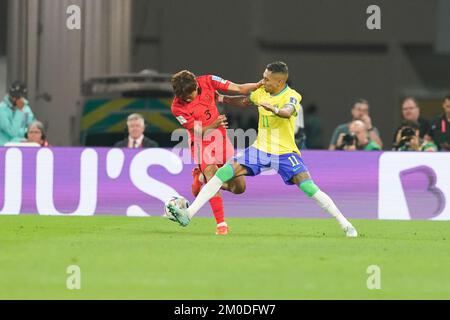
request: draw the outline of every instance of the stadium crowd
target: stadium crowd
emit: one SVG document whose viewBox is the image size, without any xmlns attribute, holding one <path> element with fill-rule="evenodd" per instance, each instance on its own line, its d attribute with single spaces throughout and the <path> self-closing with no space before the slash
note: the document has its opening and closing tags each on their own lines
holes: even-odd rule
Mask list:
<svg viewBox="0 0 450 320">
<path fill-rule="evenodd" d="M 419 104 L 415 98 L 409 97 L 403 99 L 401 106 L 403 121 L 396 129 L 392 141 L 393 146 L 392 151 L 450 151 L 450 95 L 447 95 L 442 101 L 443 113 L 431 121 L 421 117 Z M 356 101 L 351 110 L 352 120 L 346 123 L 337 126 L 333 133 L 329 146 L 329 150 L 358 151 L 374 151 L 383 149 L 383 143 L 379 131 L 372 122 L 369 111 L 369 101 L 362 99 Z"/>
<path fill-rule="evenodd" d="M 443 113 L 435 118 L 430 120 L 421 116 L 419 102 L 413 97 L 406 97 L 401 104 L 401 111 L 403 120 L 395 130 L 392 139 L 393 151 L 450 151 L 450 95 L 446 95 L 442 102 Z M 0 103 L 0 146 L 6 146 L 14 144 L 20 144 L 45 147 L 49 146 L 44 124 L 36 119 L 26 97 L 27 91 L 26 85 L 18 80 L 11 84 L 5 97 Z M 368 101 L 364 99 L 357 99 L 350 110 L 351 120 L 336 127 L 332 135 L 328 148 L 330 150 L 355 151 L 372 151 L 383 150 L 384 145 L 381 136 L 370 115 L 370 106 Z M 313 105 L 298 117 L 295 130 L 297 144 L 300 149 L 310 148 L 315 149 L 321 143 L 313 142 L 321 134 L 320 123 L 316 115 L 317 107 Z M 127 137 L 113 145 L 120 148 L 157 148 L 159 144 L 145 136 L 145 121 L 142 115 L 136 113 L 128 116 L 127 121 Z"/>
</svg>

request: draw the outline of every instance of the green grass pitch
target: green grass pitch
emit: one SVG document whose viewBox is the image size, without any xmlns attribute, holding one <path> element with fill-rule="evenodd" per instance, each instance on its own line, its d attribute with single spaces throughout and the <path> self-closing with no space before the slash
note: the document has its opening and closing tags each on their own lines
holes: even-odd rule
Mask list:
<svg viewBox="0 0 450 320">
<path fill-rule="evenodd" d="M 450 299 L 450 222 L 351 220 L 361 235 L 356 239 L 347 239 L 334 220 L 310 219 L 227 219 L 232 232 L 224 238 L 214 235 L 215 227 L 213 219 L 197 218 L 185 229 L 163 218 L 7 216 L 0 216 L 0 299 L 173 299 L 177 300 L 202 299 Z M 67 290 L 67 268 L 71 265 L 78 265 L 81 270 L 81 290 Z M 368 290 L 367 285 L 367 267 L 374 264 L 380 267 L 381 290 Z"/>
</svg>

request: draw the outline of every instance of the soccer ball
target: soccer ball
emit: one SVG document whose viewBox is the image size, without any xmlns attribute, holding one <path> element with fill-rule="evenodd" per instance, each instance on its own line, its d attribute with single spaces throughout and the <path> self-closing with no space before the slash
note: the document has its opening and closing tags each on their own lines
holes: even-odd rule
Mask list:
<svg viewBox="0 0 450 320">
<path fill-rule="evenodd" d="M 165 203 L 164 208 L 164 216 L 168 218 L 173 218 L 172 214 L 170 212 L 166 206 L 170 204 L 177 207 L 181 209 L 187 209 L 189 206 L 189 201 L 183 197 L 180 196 L 180 197 L 175 196 L 173 197 Z"/>
</svg>

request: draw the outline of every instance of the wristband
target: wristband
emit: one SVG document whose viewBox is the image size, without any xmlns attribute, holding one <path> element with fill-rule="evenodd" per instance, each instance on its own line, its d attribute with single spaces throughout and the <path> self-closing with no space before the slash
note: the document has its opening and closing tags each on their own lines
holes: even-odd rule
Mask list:
<svg viewBox="0 0 450 320">
<path fill-rule="evenodd" d="M 278 107 L 274 107 L 274 111 L 273 111 L 277 116 L 279 113 L 279 108 Z"/>
</svg>

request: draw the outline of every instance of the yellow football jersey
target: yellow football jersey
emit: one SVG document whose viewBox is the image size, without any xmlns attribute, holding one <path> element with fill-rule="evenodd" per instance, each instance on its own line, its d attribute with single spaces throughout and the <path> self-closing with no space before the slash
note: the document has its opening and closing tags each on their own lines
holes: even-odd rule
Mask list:
<svg viewBox="0 0 450 320">
<path fill-rule="evenodd" d="M 280 117 L 271 112 L 266 110 L 262 107 L 258 107 L 259 115 L 258 134 L 257 139 L 252 146 L 264 152 L 277 155 L 289 153 L 296 153 L 301 154 L 295 142 L 294 132 L 296 119 L 301 108 L 300 104 L 302 97 L 299 93 L 287 86 L 284 90 L 273 96 L 262 87 L 251 93 L 250 100 L 253 104 L 257 106 L 262 103 L 267 103 L 278 107 L 280 110 L 288 105 L 292 105 L 295 109 L 295 113 L 289 119 Z"/>
</svg>

